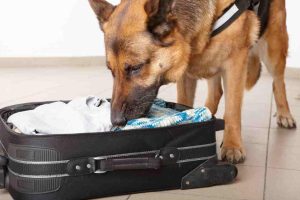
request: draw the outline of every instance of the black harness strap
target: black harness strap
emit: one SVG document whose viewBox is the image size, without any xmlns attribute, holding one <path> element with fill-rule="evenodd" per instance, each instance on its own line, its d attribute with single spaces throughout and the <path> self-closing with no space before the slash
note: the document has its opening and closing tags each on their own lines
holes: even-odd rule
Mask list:
<svg viewBox="0 0 300 200">
<path fill-rule="evenodd" d="M 226 9 L 225 9 L 223 13 L 214 24 L 213 29 L 211 36 L 215 36 L 224 30 L 229 26 L 237 19 L 247 10 L 251 7 L 252 3 L 252 1 L 250 0 L 237 0 L 232 4 Z"/>
<path fill-rule="evenodd" d="M 237 19 L 247 10 L 251 7 L 251 0 L 237 0 L 227 8 L 214 24 L 212 33 L 212 37 L 215 36 L 224 30 L 229 26 Z"/>
<path fill-rule="evenodd" d="M 222 15 L 218 18 L 213 27 L 211 37 L 215 36 L 220 33 L 228 27 L 245 12 L 245 11 L 250 10 L 254 11 L 258 16 L 261 22 L 261 26 L 260 35 L 261 37 L 267 26 L 269 13 L 269 9 L 271 0 L 263 0 L 265 1 L 257 0 L 237 0 L 227 8 L 224 11 Z"/>
<path fill-rule="evenodd" d="M 261 37 L 264 33 L 268 25 L 269 17 L 269 15 L 271 3 L 272 0 L 256 0 L 258 1 L 256 7 L 254 8 L 260 20 L 261 24 L 260 33 L 260 35 Z"/>
</svg>

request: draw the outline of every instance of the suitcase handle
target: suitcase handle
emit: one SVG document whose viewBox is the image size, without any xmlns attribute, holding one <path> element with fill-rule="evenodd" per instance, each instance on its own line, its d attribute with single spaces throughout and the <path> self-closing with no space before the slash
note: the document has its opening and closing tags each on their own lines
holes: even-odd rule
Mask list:
<svg viewBox="0 0 300 200">
<path fill-rule="evenodd" d="M 96 164 L 97 169 L 99 169 L 98 172 L 104 172 L 120 170 L 130 170 L 149 169 L 159 169 L 161 166 L 161 160 L 158 158 L 154 158 L 146 157 L 144 158 L 117 158 L 111 159 L 99 160 Z"/>
<path fill-rule="evenodd" d="M 171 147 L 167 147 L 169 148 L 164 148 L 155 153 L 152 158 L 152 156 L 140 157 L 117 157 L 113 158 L 99 159 L 95 158 L 95 173 L 104 173 L 109 171 L 124 170 L 138 170 L 145 169 L 143 170 L 151 169 L 155 170 L 159 169 L 163 166 L 175 164 L 179 161 L 180 157 L 180 152 L 177 148 Z"/>
</svg>

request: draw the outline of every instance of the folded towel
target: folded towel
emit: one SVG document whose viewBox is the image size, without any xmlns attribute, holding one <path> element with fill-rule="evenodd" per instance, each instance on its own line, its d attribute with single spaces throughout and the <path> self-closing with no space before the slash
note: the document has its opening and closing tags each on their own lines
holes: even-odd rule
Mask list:
<svg viewBox="0 0 300 200">
<path fill-rule="evenodd" d="M 203 107 L 188 110 L 181 112 L 168 108 L 165 101 L 158 99 L 155 100 L 146 118 L 135 119 L 128 121 L 126 127 L 112 127 L 111 120 L 110 122 L 111 104 L 105 99 L 101 99 L 90 95 L 89 97 L 79 98 L 68 103 L 58 102 L 41 105 L 33 110 L 16 113 L 8 118 L 8 123 L 12 123 L 21 133 L 28 134 L 66 134 L 85 133 L 102 132 L 148 128 L 155 128 L 190 123 L 206 121 L 212 119 L 212 114 L 207 108 Z"/>
</svg>

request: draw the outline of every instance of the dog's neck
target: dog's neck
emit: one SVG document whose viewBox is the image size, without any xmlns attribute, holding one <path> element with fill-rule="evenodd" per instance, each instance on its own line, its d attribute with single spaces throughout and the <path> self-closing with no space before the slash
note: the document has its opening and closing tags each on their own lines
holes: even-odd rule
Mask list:
<svg viewBox="0 0 300 200">
<path fill-rule="evenodd" d="M 192 53 L 200 54 L 205 47 L 209 42 L 211 38 L 212 27 L 217 19 L 222 13 L 224 9 L 234 2 L 234 0 L 176 0 L 175 12 L 178 20 L 178 27 L 180 32 L 191 45 L 192 49 L 197 49 L 197 52 Z"/>
<path fill-rule="evenodd" d="M 178 19 L 177 24 L 180 32 L 184 35 L 186 39 L 191 39 L 197 35 L 199 31 L 203 29 L 205 27 L 211 27 L 215 14 L 217 5 L 216 4 L 217 0 L 177 0 L 175 5 L 174 11 L 176 15 L 177 21 Z"/>
</svg>

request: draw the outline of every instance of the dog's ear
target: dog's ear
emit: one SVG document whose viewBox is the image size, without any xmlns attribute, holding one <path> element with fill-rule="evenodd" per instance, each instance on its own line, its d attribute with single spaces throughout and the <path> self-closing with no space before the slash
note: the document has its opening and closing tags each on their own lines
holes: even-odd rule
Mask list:
<svg viewBox="0 0 300 200">
<path fill-rule="evenodd" d="M 89 0 L 89 2 L 96 15 L 99 21 L 101 29 L 103 25 L 106 21 L 107 21 L 113 12 L 115 8 L 116 7 L 104 0 Z"/>
<path fill-rule="evenodd" d="M 149 32 L 153 34 L 155 38 L 161 40 L 167 36 L 172 32 L 176 25 L 176 19 L 172 12 L 174 9 L 176 2 L 176 0 L 148 0 L 145 5 L 145 10 L 148 16 L 147 27 Z"/>
</svg>

